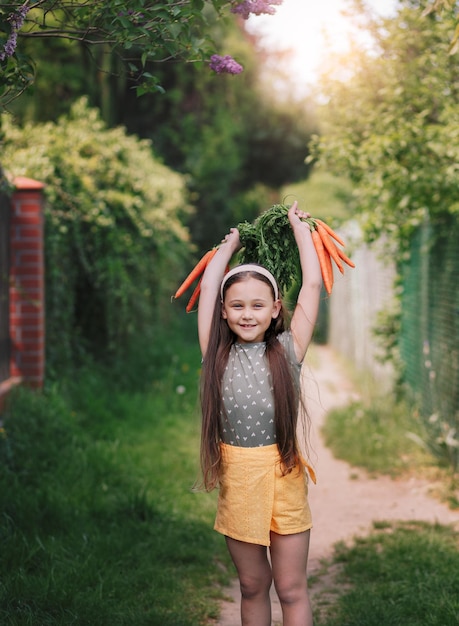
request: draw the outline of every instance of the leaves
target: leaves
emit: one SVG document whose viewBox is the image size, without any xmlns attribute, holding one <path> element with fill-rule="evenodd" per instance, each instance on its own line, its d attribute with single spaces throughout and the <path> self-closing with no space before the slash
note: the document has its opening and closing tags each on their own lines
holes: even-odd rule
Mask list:
<svg viewBox="0 0 459 626">
<path fill-rule="evenodd" d="M 331 72 L 325 77 L 323 91 L 330 102 L 323 112 L 325 132 L 311 147 L 322 168 L 340 175 L 346 172 L 354 184 L 356 204 L 368 239 L 372 240 L 383 234 L 397 244 L 402 255 L 409 235 L 428 211 L 432 216 L 453 211 L 459 200 L 457 177 L 459 122 L 459 98 L 457 90 L 457 60 L 448 55 L 449 35 L 456 21 L 446 13 L 440 18 L 422 18 L 417 8 L 405 0 L 398 16 L 374 21 L 372 29 L 379 54 L 355 53 L 353 74 L 346 82 Z"/>
<path fill-rule="evenodd" d="M 45 233 L 48 350 L 52 353 L 50 361 L 55 365 L 66 351 L 69 359 L 88 342 L 92 352 L 121 349 L 134 332 L 150 327 L 153 319 L 159 315 L 161 302 L 168 303 L 168 296 L 190 250 L 189 235 L 183 223 L 191 211 L 186 202 L 185 181 L 181 176 L 160 163 L 153 154 L 150 143 L 127 135 L 123 128 L 106 129 L 96 110 L 87 108 L 86 100 L 82 99 L 74 105 L 69 116 L 61 118 L 57 124 L 28 125 L 23 129 L 12 125 L 7 115 L 2 118 L 3 130 L 2 161 L 11 176 L 23 175 L 38 179 L 46 184 Z"/>
<path fill-rule="evenodd" d="M 280 291 L 285 293 L 300 276 L 300 270 L 299 255 L 293 232 L 288 219 L 288 205 L 277 204 L 261 214 L 252 224 L 245 222 L 238 225 L 239 234 L 243 248 L 240 253 L 240 263 L 257 263 L 262 265 L 274 275 L 278 283 Z"/>
<path fill-rule="evenodd" d="M 139 93 L 161 90 L 157 76 L 145 72 L 146 61 L 161 62 L 172 59 L 195 62 L 209 57 L 212 44 L 209 25 L 216 12 L 227 6 L 227 0 L 177 0 L 173 2 L 146 2 L 142 0 L 106 0 L 102 2 L 91 0 L 81 3 L 70 0 L 61 0 L 50 2 L 46 0 L 37 0 L 29 10 L 24 25 L 18 32 L 19 48 L 21 36 L 25 34 L 27 38 L 56 37 L 80 42 L 86 46 L 106 46 L 124 62 L 128 63 L 134 50 L 142 53 L 142 67 L 137 78 L 142 84 Z M 25 86 L 23 76 L 31 77 L 28 69 L 34 62 L 17 52 L 13 56 L 13 61 L 0 60 L 0 107 L 5 105 L 11 98 L 21 93 Z M 13 3 L 0 6 L 0 48 L 10 33 L 11 25 L 8 19 L 12 11 L 17 10 L 17 4 Z M 1 96 L 6 90 L 8 101 Z M 209 13 L 206 4 L 212 9 Z"/>
</svg>

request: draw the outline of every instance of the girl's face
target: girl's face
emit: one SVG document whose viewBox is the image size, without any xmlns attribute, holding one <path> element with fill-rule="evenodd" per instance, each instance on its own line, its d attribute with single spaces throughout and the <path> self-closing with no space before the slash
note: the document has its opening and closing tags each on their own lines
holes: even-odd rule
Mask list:
<svg viewBox="0 0 459 626">
<path fill-rule="evenodd" d="M 266 331 L 269 327 L 273 318 L 277 318 L 281 309 L 280 300 L 274 301 L 271 288 L 268 284 L 253 277 L 234 282 L 226 291 L 222 311 L 222 317 L 227 320 L 228 326 L 236 335 L 240 343 L 249 343 L 262 342 Z"/>
</svg>

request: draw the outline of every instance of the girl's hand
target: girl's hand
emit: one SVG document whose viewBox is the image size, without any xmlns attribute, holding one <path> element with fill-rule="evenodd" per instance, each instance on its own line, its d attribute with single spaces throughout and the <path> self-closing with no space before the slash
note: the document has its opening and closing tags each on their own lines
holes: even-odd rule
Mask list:
<svg viewBox="0 0 459 626">
<path fill-rule="evenodd" d="M 290 222 L 292 229 L 293 229 L 299 225 L 305 224 L 300 220 L 311 217 L 310 213 L 302 211 L 298 207 L 297 201 L 295 201 L 290 208 L 288 212 L 288 218 Z"/>
<path fill-rule="evenodd" d="M 229 233 L 222 239 L 221 244 L 227 244 L 234 251 L 232 252 L 237 252 L 242 246 L 240 241 L 240 237 L 239 232 L 237 228 L 231 228 Z"/>
</svg>

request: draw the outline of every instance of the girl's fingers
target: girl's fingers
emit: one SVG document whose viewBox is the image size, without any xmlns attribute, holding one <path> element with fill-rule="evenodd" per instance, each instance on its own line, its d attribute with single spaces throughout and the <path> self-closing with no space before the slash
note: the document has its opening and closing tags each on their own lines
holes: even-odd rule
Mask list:
<svg viewBox="0 0 459 626">
<path fill-rule="evenodd" d="M 292 205 L 289 210 L 289 218 L 292 223 L 297 221 L 298 220 L 306 219 L 311 217 L 311 214 L 302 210 L 298 208 L 298 204 L 296 200 Z"/>
<path fill-rule="evenodd" d="M 225 243 L 230 237 L 235 235 L 235 231 L 237 234 L 237 229 L 235 228 L 231 228 L 229 233 L 225 235 L 223 239 L 222 238 L 221 243 Z"/>
<path fill-rule="evenodd" d="M 241 248 L 240 236 L 238 228 L 231 228 L 229 233 L 225 235 L 225 237 L 221 240 L 221 244 L 227 244 L 234 247 L 235 251 Z"/>
</svg>

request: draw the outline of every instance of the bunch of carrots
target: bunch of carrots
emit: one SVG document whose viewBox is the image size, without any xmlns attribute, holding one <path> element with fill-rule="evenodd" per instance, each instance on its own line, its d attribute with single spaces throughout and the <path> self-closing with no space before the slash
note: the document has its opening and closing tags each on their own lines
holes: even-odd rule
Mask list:
<svg viewBox="0 0 459 626">
<path fill-rule="evenodd" d="M 355 265 L 340 248 L 336 245 L 335 241 L 344 247 L 345 243 L 326 223 L 317 218 L 308 218 L 307 220 L 310 226 L 312 239 L 319 259 L 324 286 L 328 294 L 331 294 L 332 289 L 334 282 L 334 276 L 333 272 L 332 261 L 334 262 L 341 273 L 344 274 L 344 269 L 343 262 L 354 269 Z"/>
<path fill-rule="evenodd" d="M 281 205 L 275 205 L 258 217 L 253 224 L 243 223 L 238 225 L 241 243 L 243 248 L 240 254 L 242 263 L 259 263 L 271 271 L 275 276 L 279 283 L 280 288 L 287 288 L 295 273 L 294 268 L 299 266 L 299 256 L 287 215 L 289 206 Z M 316 250 L 320 265 L 324 286 L 328 294 L 331 294 L 334 281 L 333 266 L 333 261 L 340 272 L 344 273 L 344 263 L 351 267 L 356 266 L 337 244 L 344 247 L 344 242 L 326 223 L 317 218 L 304 218 L 310 227 L 313 243 Z M 173 297 L 179 298 L 198 280 L 190 299 L 186 307 L 187 312 L 191 312 L 199 297 L 202 277 L 207 266 L 219 248 L 215 247 L 205 253 L 177 290 Z M 276 272 L 280 264 L 281 268 Z"/>
</svg>

